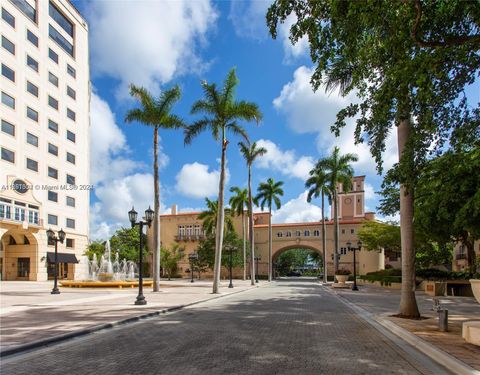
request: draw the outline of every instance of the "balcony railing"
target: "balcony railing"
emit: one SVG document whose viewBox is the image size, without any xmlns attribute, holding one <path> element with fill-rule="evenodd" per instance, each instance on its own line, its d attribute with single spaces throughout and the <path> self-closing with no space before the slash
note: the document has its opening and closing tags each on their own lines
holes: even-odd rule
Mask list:
<svg viewBox="0 0 480 375">
<path fill-rule="evenodd" d="M 456 254 L 455 259 L 458 260 L 466 259 L 466 254 Z"/>
<path fill-rule="evenodd" d="M 175 237 L 175 241 L 179 242 L 182 241 L 186 241 L 184 242 L 191 241 L 199 241 L 204 239 L 206 235 L 202 234 L 182 234 L 180 235 L 176 235 Z"/>
<path fill-rule="evenodd" d="M 42 221 L 39 218 L 39 210 L 34 208 L 21 206 L 4 202 L 0 202 L 0 220 L 4 220 L 13 221 L 21 223 L 26 221 L 30 224 L 40 226 Z"/>
</svg>

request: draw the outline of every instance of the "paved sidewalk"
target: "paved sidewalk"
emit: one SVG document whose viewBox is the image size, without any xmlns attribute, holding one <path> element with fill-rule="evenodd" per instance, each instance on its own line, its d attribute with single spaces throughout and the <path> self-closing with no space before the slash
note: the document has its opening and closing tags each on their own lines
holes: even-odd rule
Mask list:
<svg viewBox="0 0 480 375">
<path fill-rule="evenodd" d="M 422 292 L 416 292 L 417 303 L 422 316 L 428 319 L 420 320 L 411 320 L 398 318 L 390 316 L 397 313 L 400 299 L 400 291 L 381 287 L 365 285 L 359 286 L 359 291 L 355 292 L 348 289 L 334 289 L 335 293 L 367 311 L 391 322 L 405 329 L 452 356 L 480 372 L 480 347 L 465 342 L 462 337 L 462 323 L 471 320 L 480 320 L 480 305 L 471 297 L 438 297 L 442 306 L 449 310 L 449 332 L 442 332 L 438 331 L 438 315 L 432 310 L 433 298 Z"/>
<path fill-rule="evenodd" d="M 104 324 L 111 323 L 158 311 L 182 306 L 250 289 L 250 281 L 234 280 L 234 289 L 228 289 L 228 281 L 222 281 L 220 294 L 215 295 L 211 293 L 211 281 L 205 280 L 196 281 L 192 284 L 190 280 L 182 279 L 168 281 L 161 280 L 161 292 L 153 293 L 150 287 L 144 289 L 144 294 L 148 304 L 144 306 L 133 305 L 138 293 L 138 288 L 132 289 L 70 288 L 60 287 L 61 295 L 51 295 L 52 282 L 0 282 L 0 289 L 1 305 L 0 310 L 0 349 L 5 350 L 29 343 L 75 332 Z"/>
</svg>

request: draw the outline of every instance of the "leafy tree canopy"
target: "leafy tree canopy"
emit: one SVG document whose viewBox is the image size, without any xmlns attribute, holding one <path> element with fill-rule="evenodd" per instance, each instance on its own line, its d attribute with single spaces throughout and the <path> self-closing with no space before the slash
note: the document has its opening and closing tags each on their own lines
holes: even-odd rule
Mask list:
<svg viewBox="0 0 480 375">
<path fill-rule="evenodd" d="M 122 228 L 116 231 L 114 235 L 111 237 L 110 242 L 112 257 L 118 251 L 120 260 L 126 259 L 127 261 L 131 260 L 138 263 L 139 256 L 140 236 L 139 231 L 137 226 L 133 228 Z M 143 234 L 143 257 L 145 258 L 148 252 L 147 243 L 147 239 L 145 234 Z"/>
<path fill-rule="evenodd" d="M 221 266 L 228 267 L 230 263 L 230 248 L 234 249 L 232 256 L 232 261 L 233 267 L 238 267 L 243 265 L 243 255 L 242 251 L 243 247 L 243 242 L 234 231 L 227 231 L 224 236 Z M 213 268 L 215 259 L 215 237 L 212 235 L 208 235 L 205 239 L 201 241 L 197 250 L 201 262 L 205 263 L 209 268 Z M 247 251 L 248 253 L 248 246 Z"/>
<path fill-rule="evenodd" d="M 178 263 L 184 256 L 185 248 L 176 243 L 171 246 L 170 249 L 162 247 L 161 250 L 161 267 L 165 270 L 163 271 L 167 274 L 169 281 L 171 277 L 177 276 L 176 275 L 178 267 Z"/>
</svg>

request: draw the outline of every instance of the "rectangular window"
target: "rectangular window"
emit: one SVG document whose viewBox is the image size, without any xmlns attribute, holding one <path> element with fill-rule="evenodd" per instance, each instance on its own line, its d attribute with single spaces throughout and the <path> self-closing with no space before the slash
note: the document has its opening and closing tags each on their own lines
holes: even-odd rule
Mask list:
<svg viewBox="0 0 480 375">
<path fill-rule="evenodd" d="M 50 143 L 48 145 L 48 152 L 53 155 L 58 156 L 58 147 Z"/>
<path fill-rule="evenodd" d="M 38 97 L 38 87 L 29 81 L 27 81 L 27 91 L 33 95 L 37 97 Z"/>
<path fill-rule="evenodd" d="M 37 47 L 38 47 L 38 38 L 34 33 L 29 30 L 27 30 L 27 40 L 31 42 L 31 43 Z"/>
<path fill-rule="evenodd" d="M 28 132 L 27 131 L 27 135 L 26 139 L 27 143 L 32 145 L 36 147 L 38 147 L 38 137 Z"/>
<path fill-rule="evenodd" d="M 58 170 L 54 168 L 50 167 L 48 167 L 48 176 L 55 179 L 58 179 Z"/>
<path fill-rule="evenodd" d="M 13 82 L 15 82 L 15 72 L 7 66 L 6 65 L 2 63 L 1 67 L 2 75 L 7 78 Z"/>
<path fill-rule="evenodd" d="M 27 117 L 37 122 L 38 122 L 38 112 L 29 107 L 27 107 Z"/>
<path fill-rule="evenodd" d="M 66 160 L 71 163 L 74 164 L 76 163 L 76 158 L 74 154 L 67 152 L 67 155 Z"/>
<path fill-rule="evenodd" d="M 75 185 L 75 177 L 71 175 L 67 174 L 66 179 L 66 183 L 71 185 Z"/>
<path fill-rule="evenodd" d="M 15 156 L 14 152 L 2 147 L 1 150 L 1 159 L 9 162 L 14 163 L 15 161 Z"/>
<path fill-rule="evenodd" d="M 51 25 L 49 25 L 49 36 L 66 52 L 70 55 L 73 56 L 73 45 L 66 39 Z"/>
<path fill-rule="evenodd" d="M 67 117 L 72 120 L 75 121 L 76 119 L 76 113 L 72 110 L 68 108 L 67 109 Z"/>
<path fill-rule="evenodd" d="M 48 199 L 49 201 L 58 202 L 58 193 L 53 191 L 48 191 Z"/>
<path fill-rule="evenodd" d="M 71 98 L 75 100 L 76 98 L 76 94 L 75 90 L 70 87 L 71 86 L 67 86 L 67 95 L 71 97 Z"/>
<path fill-rule="evenodd" d="M 4 120 L 1 120 L 1 131 L 12 136 L 15 136 L 15 126 L 12 124 Z"/>
<path fill-rule="evenodd" d="M 31 56 L 27 55 L 27 66 L 36 71 L 37 73 L 39 69 L 38 65 L 38 62 L 34 59 Z"/>
<path fill-rule="evenodd" d="M 57 133 L 58 133 L 58 123 L 54 122 L 54 121 L 49 119 L 48 122 L 48 126 L 49 130 L 51 130 Z"/>
<path fill-rule="evenodd" d="M 19 8 L 22 13 L 34 22 L 36 22 L 36 10 L 25 0 L 9 0 Z"/>
<path fill-rule="evenodd" d="M 75 133 L 71 132 L 72 131 L 67 130 L 67 139 L 75 143 L 76 139 L 76 137 Z"/>
<path fill-rule="evenodd" d="M 34 160 L 27 158 L 26 161 L 27 162 L 26 165 L 27 169 L 29 169 L 33 171 L 38 172 L 38 162 Z"/>
<path fill-rule="evenodd" d="M 50 96 L 48 96 L 48 102 L 49 106 L 57 110 L 58 110 L 58 106 L 59 106 L 58 100 Z"/>
<path fill-rule="evenodd" d="M 351 234 L 354 234 L 354 229 L 351 229 Z"/>
<path fill-rule="evenodd" d="M 54 86 L 58 87 L 59 83 L 58 78 L 57 76 L 50 72 L 49 73 L 49 77 L 48 75 L 49 82 L 53 84 Z"/>
<path fill-rule="evenodd" d="M 71 207 L 75 207 L 75 198 L 67 196 L 66 199 L 66 205 Z"/>
<path fill-rule="evenodd" d="M 15 19 L 7 10 L 2 7 L 2 19 L 8 23 L 11 27 L 15 28 Z"/>
<path fill-rule="evenodd" d="M 49 13 L 50 17 L 54 19 L 58 25 L 62 27 L 69 35 L 73 37 L 73 24 L 68 18 L 64 16 L 58 8 L 51 2 L 50 1 L 49 8 Z"/>
<path fill-rule="evenodd" d="M 48 214 L 48 224 L 53 225 L 57 225 L 58 223 L 58 217 L 55 215 Z"/>
<path fill-rule="evenodd" d="M 49 48 L 49 58 L 53 61 L 58 64 L 58 54 L 53 51 L 53 50 Z"/>
<path fill-rule="evenodd" d="M 69 248 L 74 248 L 74 239 L 68 238 L 66 240 L 66 247 Z"/>
<path fill-rule="evenodd" d="M 71 65 L 67 64 L 67 73 L 74 78 L 76 78 L 76 71 Z"/>
<path fill-rule="evenodd" d="M 66 226 L 67 228 L 71 228 L 74 229 L 75 227 L 75 220 L 73 219 L 67 218 L 66 221 Z"/>
<path fill-rule="evenodd" d="M 15 99 L 9 95 L 3 92 L 1 94 L 2 103 L 13 109 L 15 109 Z"/>
<path fill-rule="evenodd" d="M 26 258 L 21 257 L 23 258 L 18 258 L 17 265 L 17 277 L 24 278 L 29 278 L 30 268 L 30 258 L 24 257 Z"/>
<path fill-rule="evenodd" d="M 2 47 L 4 48 L 12 54 L 15 55 L 15 45 L 8 39 L 3 36 L 2 37 Z"/>
</svg>

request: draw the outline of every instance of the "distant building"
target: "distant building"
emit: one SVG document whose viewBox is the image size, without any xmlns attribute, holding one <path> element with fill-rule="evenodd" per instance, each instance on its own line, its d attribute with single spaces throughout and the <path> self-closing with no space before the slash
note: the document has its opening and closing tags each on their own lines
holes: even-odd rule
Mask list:
<svg viewBox="0 0 480 375">
<path fill-rule="evenodd" d="M 1 93 L 0 116 L 1 121 L 0 142 L 1 154 L 0 169 L 0 271 L 2 280 L 46 280 L 53 275 L 53 245 L 47 241 L 46 231 L 49 227 L 57 233 L 62 228 L 66 233 L 66 242 L 59 244 L 60 278 L 73 278 L 76 271 L 75 258 L 83 254 L 88 243 L 89 219 L 89 114 L 90 85 L 89 76 L 88 28 L 85 20 L 68 0 L 1 0 L 1 45 L 0 50 L 1 72 L 0 83 Z"/>
<path fill-rule="evenodd" d="M 364 211 L 364 184 L 365 176 L 358 176 L 353 178 L 353 190 L 345 194 L 340 187 L 339 204 L 340 233 L 339 249 L 339 268 L 345 268 L 353 272 L 353 252 L 347 250 L 347 241 L 351 242 L 353 247 L 358 243 L 357 231 L 366 220 L 374 220 L 374 213 Z M 202 221 L 198 219 L 199 212 L 191 212 L 179 213 L 174 204 L 171 214 L 161 215 L 161 239 L 162 245 L 168 248 L 174 243 L 178 243 L 185 247 L 185 257 L 179 263 L 179 274 L 188 277 L 190 268 L 188 261 L 188 255 L 196 250 L 201 239 L 205 236 L 202 226 Z M 272 224 L 272 243 L 273 265 L 281 253 L 287 250 L 295 248 L 311 249 L 323 254 L 322 245 L 322 232 L 321 217 L 317 222 Z M 255 252 L 262 258 L 259 262 L 259 275 L 268 275 L 268 228 L 269 216 L 268 212 L 258 212 L 254 214 Z M 363 249 L 357 253 L 357 274 L 363 274 L 384 268 L 385 261 L 383 251 L 369 251 Z M 328 275 L 333 275 L 334 233 L 334 220 L 328 220 L 326 224 L 327 254 L 327 269 Z M 235 229 L 241 238 L 242 228 L 241 217 L 234 217 L 234 224 Z M 148 233 L 149 249 L 153 247 L 152 226 Z M 235 271 L 236 276 L 243 275 L 243 270 L 238 267 Z M 227 269 L 222 269 L 222 277 L 227 277 Z"/>
</svg>

